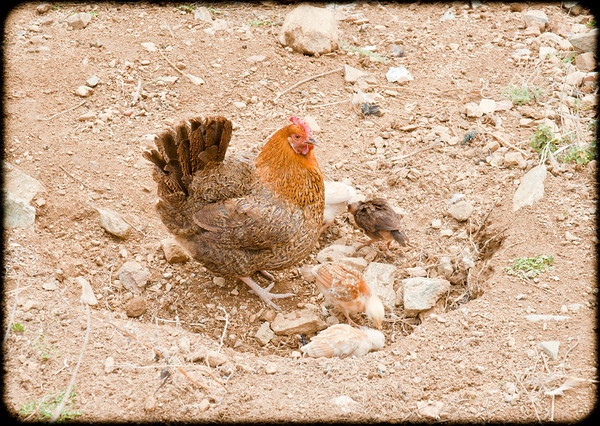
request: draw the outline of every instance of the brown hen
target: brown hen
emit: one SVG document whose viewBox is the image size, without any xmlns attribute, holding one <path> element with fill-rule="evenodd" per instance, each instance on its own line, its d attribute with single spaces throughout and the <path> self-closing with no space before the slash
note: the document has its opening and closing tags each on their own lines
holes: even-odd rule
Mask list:
<svg viewBox="0 0 600 426">
<path fill-rule="evenodd" d="M 259 271 L 270 277 L 266 270 L 286 268 L 298 262 L 312 250 L 318 238 L 324 210 L 324 188 L 322 175 L 313 150 L 316 142 L 308 125 L 296 117 L 291 118 L 292 123 L 275 132 L 266 143 L 254 162 L 245 157 L 225 155 L 232 133 L 232 124 L 228 119 L 219 116 L 190 119 L 159 135 L 155 142 L 157 149 L 145 152 L 144 157 L 155 164 L 153 176 L 158 185 L 159 200 L 156 209 L 166 227 L 194 258 L 216 275 L 241 279 L 269 306 L 279 309 L 270 299 L 288 297 L 294 295 L 269 293 L 274 283 L 265 288 L 260 287 L 250 276 Z"/>
</svg>

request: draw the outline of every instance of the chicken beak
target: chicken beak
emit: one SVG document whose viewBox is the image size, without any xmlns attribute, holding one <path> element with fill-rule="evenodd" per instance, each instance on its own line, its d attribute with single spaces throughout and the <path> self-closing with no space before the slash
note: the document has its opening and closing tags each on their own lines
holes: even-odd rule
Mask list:
<svg viewBox="0 0 600 426">
<path fill-rule="evenodd" d="M 311 145 L 315 145 L 313 146 L 319 145 L 319 142 L 313 137 L 309 137 L 306 142 Z"/>
</svg>

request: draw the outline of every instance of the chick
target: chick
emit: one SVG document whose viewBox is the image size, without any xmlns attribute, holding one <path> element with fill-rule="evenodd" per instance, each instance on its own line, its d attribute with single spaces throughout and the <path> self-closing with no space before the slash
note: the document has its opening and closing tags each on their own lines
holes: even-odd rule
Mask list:
<svg viewBox="0 0 600 426">
<path fill-rule="evenodd" d="M 320 231 L 322 233 L 334 222 L 335 217 L 347 211 L 348 207 L 348 203 L 357 201 L 360 199 L 355 188 L 342 182 L 330 181 L 324 181 L 325 191 L 325 208 L 323 216 L 323 224 Z"/>
<path fill-rule="evenodd" d="M 373 321 L 378 329 L 381 329 L 383 319 L 385 314 L 383 304 L 378 296 L 372 292 L 361 273 L 353 268 L 342 263 L 327 263 L 310 267 L 309 273 L 303 272 L 306 276 L 314 278 L 319 289 L 324 296 L 327 302 L 331 304 L 343 313 L 350 325 L 358 326 L 349 315 L 364 312 L 369 319 Z"/>
<path fill-rule="evenodd" d="M 409 242 L 407 235 L 402 229 L 401 218 L 383 198 L 375 198 L 364 202 L 360 201 L 348 204 L 348 209 L 353 215 L 356 223 L 367 235 L 371 239 L 367 242 L 360 245 L 361 248 L 374 242 L 383 240 L 387 241 L 387 248 L 389 252 L 390 243 L 395 240 L 402 246 L 406 246 Z"/>
<path fill-rule="evenodd" d="M 304 353 L 311 357 L 337 357 L 344 358 L 348 356 L 362 356 L 373 350 L 377 350 L 383 348 L 385 341 L 385 335 L 380 331 L 372 329 L 366 327 L 356 328 L 346 324 L 335 324 L 322 331 L 311 339 L 310 343 L 303 346 L 299 349 Z"/>
</svg>

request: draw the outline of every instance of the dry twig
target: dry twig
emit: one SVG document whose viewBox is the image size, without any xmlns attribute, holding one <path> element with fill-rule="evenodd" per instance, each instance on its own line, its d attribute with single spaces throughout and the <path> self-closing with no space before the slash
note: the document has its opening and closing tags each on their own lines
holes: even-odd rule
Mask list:
<svg viewBox="0 0 600 426">
<path fill-rule="evenodd" d="M 48 121 L 58 116 L 63 114 L 74 110 L 85 104 L 87 101 L 86 99 L 79 104 L 75 106 L 59 112 L 52 115 L 52 116 L 39 119 L 42 121 Z"/>
<path fill-rule="evenodd" d="M 300 85 L 312 80 L 318 78 L 331 74 L 338 72 L 343 71 L 344 67 L 341 67 L 336 69 L 332 70 L 313 76 L 309 77 L 298 82 L 293 85 L 287 89 L 275 96 L 274 100 L 272 101 L 276 101 L 278 98 L 292 90 Z"/>
</svg>

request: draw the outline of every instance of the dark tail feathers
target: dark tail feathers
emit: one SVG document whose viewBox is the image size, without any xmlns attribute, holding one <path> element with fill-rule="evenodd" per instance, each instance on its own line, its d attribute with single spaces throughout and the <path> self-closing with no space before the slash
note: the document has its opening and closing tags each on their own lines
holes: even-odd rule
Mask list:
<svg viewBox="0 0 600 426">
<path fill-rule="evenodd" d="M 201 118 L 197 117 L 179 124 L 172 130 L 165 131 L 156 139 L 155 143 L 158 150 L 145 151 L 142 156 L 156 165 L 154 176 L 159 185 L 158 192 L 160 197 L 174 200 L 188 197 L 188 188 L 194 173 L 210 163 L 217 163 L 223 161 L 228 147 L 232 132 L 232 125 L 231 121 L 221 116 Z"/>
</svg>

